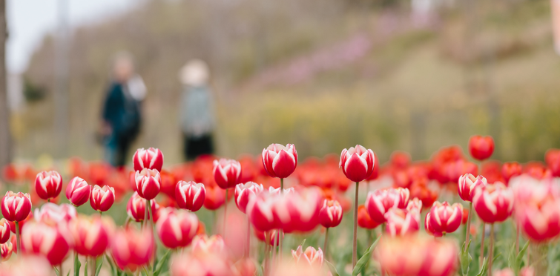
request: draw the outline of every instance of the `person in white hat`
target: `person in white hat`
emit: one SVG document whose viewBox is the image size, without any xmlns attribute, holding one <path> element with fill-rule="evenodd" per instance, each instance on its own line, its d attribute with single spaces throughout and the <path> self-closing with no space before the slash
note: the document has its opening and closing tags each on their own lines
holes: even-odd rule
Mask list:
<svg viewBox="0 0 560 276">
<path fill-rule="evenodd" d="M 198 156 L 214 154 L 213 133 L 215 126 L 215 120 L 212 99 L 209 87 L 208 88 L 209 70 L 207 65 L 204 61 L 198 60 L 191 60 L 179 71 L 179 78 L 184 87 L 182 92 L 180 105 L 180 124 L 184 139 L 184 156 L 185 160 L 190 161 L 196 159 Z"/>
</svg>

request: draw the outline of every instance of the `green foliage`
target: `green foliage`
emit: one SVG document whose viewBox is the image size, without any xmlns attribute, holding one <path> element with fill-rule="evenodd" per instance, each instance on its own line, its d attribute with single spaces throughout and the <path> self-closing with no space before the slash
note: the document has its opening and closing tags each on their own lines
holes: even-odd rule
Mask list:
<svg viewBox="0 0 560 276">
<path fill-rule="evenodd" d="M 371 259 L 371 256 L 375 247 L 379 240 L 379 237 L 369 248 L 358 261 L 355 266 L 352 273 L 352 276 L 356 276 L 359 274 L 363 272 L 363 271 L 369 263 Z"/>
</svg>

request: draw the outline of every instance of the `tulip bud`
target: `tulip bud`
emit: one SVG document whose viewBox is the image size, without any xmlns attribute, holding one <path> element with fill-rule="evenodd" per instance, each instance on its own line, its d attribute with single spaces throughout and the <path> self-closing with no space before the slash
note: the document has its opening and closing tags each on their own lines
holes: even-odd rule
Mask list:
<svg viewBox="0 0 560 276">
<path fill-rule="evenodd" d="M 156 170 L 148 169 L 144 169 L 141 171 L 136 171 L 135 178 L 138 193 L 142 198 L 150 200 L 156 197 L 160 191 L 161 185 L 161 178 L 159 172 Z"/>
<path fill-rule="evenodd" d="M 473 204 L 474 208 L 481 220 L 487 223 L 501 222 L 507 219 L 511 214 L 513 209 L 514 197 L 513 191 L 500 182 L 496 182 L 495 184 L 478 187 L 475 191 L 473 199 Z"/>
<path fill-rule="evenodd" d="M 54 171 L 44 171 L 36 175 L 35 184 L 35 190 L 38 196 L 42 199 L 46 200 L 57 197 L 60 193 L 62 189 L 62 178 L 58 172 Z"/>
<path fill-rule="evenodd" d="M 220 188 L 216 185 L 207 185 L 209 186 L 205 186 L 205 193 L 206 191 L 204 202 L 204 207 L 209 210 L 216 210 L 222 206 L 225 202 L 226 198 L 225 197 L 225 190 L 224 190 Z"/>
<path fill-rule="evenodd" d="M 341 154 L 339 165 L 343 172 L 347 178 L 354 182 L 360 182 L 369 177 L 372 173 L 374 168 L 375 158 L 372 149 L 367 149 L 360 145 L 356 145 L 356 147 L 352 147 L 348 149 L 344 149 Z"/>
<path fill-rule="evenodd" d="M 334 200 L 326 200 L 325 198 L 322 208 L 320 209 L 319 218 L 320 223 L 323 227 L 330 228 L 338 226 L 341 222 L 343 215 L 342 208 L 338 201 Z"/>
<path fill-rule="evenodd" d="M 441 203 L 436 201 L 429 212 L 426 217 L 426 222 L 425 227 L 428 232 L 433 235 L 438 237 L 443 235 L 443 234 L 455 232 L 458 229 L 462 222 L 463 216 L 463 208 L 461 204 L 457 203 L 450 206 L 448 202 Z"/>
<path fill-rule="evenodd" d="M 270 194 L 278 195 L 282 194 L 281 192 L 281 188 L 275 188 L 271 186 L 270 186 L 268 191 L 269 191 Z M 295 193 L 295 189 L 292 187 L 288 188 L 286 188 L 283 190 L 283 194 Z"/>
<path fill-rule="evenodd" d="M 6 242 L 1 244 L 0 246 L 0 250 L 2 261 L 3 262 L 5 262 L 9 260 L 12 254 L 13 250 L 13 246 L 11 242 L 9 241 Z"/>
<path fill-rule="evenodd" d="M 267 172 L 271 177 L 286 178 L 292 174 L 296 168 L 298 161 L 298 157 L 297 152 L 293 144 L 288 144 L 285 146 L 278 144 L 270 144 L 267 149 L 263 149 L 262 156 L 263 166 Z"/>
<path fill-rule="evenodd" d="M 551 149 L 546 152 L 545 156 L 545 160 L 547 164 L 548 168 L 551 172 L 551 174 L 555 177 L 560 177 L 560 149 Z"/>
<path fill-rule="evenodd" d="M 6 243 L 10 238 L 10 233 L 11 233 L 10 229 L 10 225 L 6 219 L 5 218 L 1 218 L 3 219 L 0 219 L 0 244 Z"/>
<path fill-rule="evenodd" d="M 51 225 L 56 225 L 62 223 L 67 223 L 76 218 L 77 214 L 76 208 L 72 205 L 66 204 L 57 205 L 53 203 L 46 203 L 39 209 L 35 209 L 34 213 L 34 217 L 35 221 Z"/>
<path fill-rule="evenodd" d="M 180 210 L 175 211 L 169 207 L 161 211 L 160 216 L 156 226 L 156 230 L 163 244 L 167 247 L 173 249 L 180 247 L 186 247 L 191 243 L 197 232 L 198 228 L 198 218 L 194 213 L 190 213 L 186 211 Z"/>
<path fill-rule="evenodd" d="M 532 242 L 537 243 L 547 242 L 554 239 L 560 235 L 560 199 L 557 188 L 549 182 L 537 182 L 527 181 L 520 186 L 516 187 L 515 210 L 515 217 L 517 224 L 523 232 Z"/>
<path fill-rule="evenodd" d="M 402 209 L 392 208 L 385 214 L 385 218 L 387 222 L 386 227 L 386 231 L 389 235 L 394 236 L 400 236 L 414 233 L 418 232 L 420 223 L 420 215 L 418 211 L 414 210 L 409 212 Z"/>
<path fill-rule="evenodd" d="M 481 174 L 475 178 L 472 174 L 465 174 L 460 177 L 458 183 L 458 191 L 459 195 L 464 201 L 471 202 L 473 198 L 474 194 L 474 190 L 478 187 L 487 185 L 487 180 Z"/>
<path fill-rule="evenodd" d="M 519 163 L 515 162 L 508 162 L 503 164 L 502 169 L 502 175 L 506 183 L 508 184 L 510 179 L 513 177 L 518 176 L 522 174 L 522 167 Z"/>
<path fill-rule="evenodd" d="M 4 217 L 9 221 L 21 221 L 27 218 L 30 213 L 32 205 L 29 194 L 18 192 L 17 194 L 9 190 L 2 199 L 2 213 Z"/>
<path fill-rule="evenodd" d="M 296 263 L 298 263 L 303 262 L 312 266 L 316 265 L 318 266 L 322 265 L 323 261 L 323 253 L 321 249 L 321 248 L 316 249 L 310 246 L 305 250 L 305 253 L 302 249 L 302 245 L 298 246 L 297 250 L 292 250 L 292 256 L 294 259 Z"/>
<path fill-rule="evenodd" d="M 489 158 L 492 154 L 494 150 L 494 142 L 492 136 L 486 136 L 484 137 L 479 135 L 475 135 L 470 138 L 469 143 L 469 150 L 472 157 L 476 159 L 481 161 Z"/>
<path fill-rule="evenodd" d="M 378 261 L 381 271 L 385 271 L 386 275 L 403 275 L 442 276 L 453 276 L 458 266 L 459 253 L 459 249 L 453 241 L 444 239 L 435 239 L 420 235 L 405 235 L 407 236 L 396 237 L 384 236 L 377 244 L 373 253 L 374 258 Z"/>
<path fill-rule="evenodd" d="M 115 200 L 115 195 L 114 188 L 110 187 L 106 185 L 102 187 L 95 185 L 92 189 L 90 199 L 90 204 L 93 209 L 97 211 L 104 212 L 110 209 L 113 204 Z"/>
<path fill-rule="evenodd" d="M 258 184 L 253 182 L 248 182 L 245 184 L 240 184 L 236 185 L 235 190 L 235 202 L 238 208 L 241 212 L 246 213 L 247 206 L 251 197 L 263 191 L 264 189 L 262 184 Z"/>
<path fill-rule="evenodd" d="M 409 190 L 407 189 L 399 188 L 395 189 L 391 188 L 390 189 L 380 190 L 369 192 L 366 201 L 365 205 L 371 218 L 378 223 L 382 223 L 386 222 L 385 214 L 388 210 L 392 208 L 396 208 L 403 209 L 407 207 L 409 200 Z"/>
<path fill-rule="evenodd" d="M 198 211 L 203 205 L 206 197 L 206 190 L 204 184 L 191 181 L 187 182 L 183 181 L 179 181 L 176 186 L 175 197 L 177 204 L 180 208 L 187 209 L 194 212 Z"/>
<path fill-rule="evenodd" d="M 69 236 L 65 227 L 53 226 L 41 223 L 33 222 L 29 222 L 22 231 L 21 240 L 22 251 L 34 254 L 45 256 L 52 266 L 55 266 L 61 264 L 67 255 L 71 247 L 71 243 L 68 239 Z"/>
<path fill-rule="evenodd" d="M 155 243 L 152 231 L 148 229 L 137 230 L 131 227 L 118 230 L 113 234 L 111 245 L 111 254 L 116 264 L 121 270 L 128 269 L 132 271 L 136 270 L 136 268 L 148 265 L 155 253 Z"/>
<path fill-rule="evenodd" d="M 225 243 L 223 239 L 220 235 L 214 235 L 209 238 L 205 236 L 196 236 L 192 243 L 192 252 L 197 254 L 201 253 L 205 254 L 212 253 L 217 254 L 224 255 L 226 247 L 225 248 Z"/>
<path fill-rule="evenodd" d="M 137 192 L 134 192 L 127 204 L 127 212 L 128 216 L 138 222 L 144 221 L 145 213 L 145 200 L 139 196 Z M 158 221 L 157 210 L 159 209 L 159 205 L 154 200 L 150 200 L 153 216 L 154 214 L 154 221 Z M 150 219 L 150 214 L 148 214 L 148 219 Z"/>
<path fill-rule="evenodd" d="M 279 196 L 274 204 L 273 211 L 274 221 L 278 222 L 278 227 L 289 233 L 294 231 L 303 232 L 309 232 L 316 228 L 319 224 L 319 215 L 322 205 L 323 200 L 322 196 L 318 190 L 314 188 L 310 188 L 291 194 L 286 194 Z"/>
<path fill-rule="evenodd" d="M 375 229 L 376 227 L 380 225 L 380 223 L 378 223 L 371 219 L 371 218 L 368 213 L 366 208 L 363 204 L 358 207 L 358 224 L 361 228 L 370 229 Z"/>
<path fill-rule="evenodd" d="M 411 211 L 415 210 L 419 212 L 419 214 L 422 210 L 422 201 L 415 197 L 413 200 L 409 201 L 409 202 L 406 208 L 407 211 Z"/>
<path fill-rule="evenodd" d="M 235 160 L 219 159 L 221 160 L 214 160 L 213 165 L 213 173 L 214 179 L 218 186 L 223 189 L 234 188 L 238 183 L 240 179 L 241 175 L 241 166 L 239 162 Z"/>
<path fill-rule="evenodd" d="M 154 148 L 150 148 L 146 150 L 142 148 L 136 151 L 133 157 L 133 163 L 135 171 L 141 171 L 144 169 L 149 169 L 154 170 L 161 171 L 163 164 L 164 157 L 162 152 L 158 149 Z"/>
<path fill-rule="evenodd" d="M 104 254 L 110 243 L 110 227 L 107 222 L 104 222 L 99 216 L 95 217 L 91 217 L 79 216 L 77 219 L 70 223 L 69 230 L 73 239 L 74 249 L 79 255 L 96 257 Z"/>
<path fill-rule="evenodd" d="M 273 209 L 276 201 L 278 197 L 267 192 L 263 192 L 256 195 L 251 198 L 247 206 L 247 214 L 250 220 L 254 227 L 260 231 L 265 232 L 269 231 L 276 228 L 278 223 L 275 219 L 273 213 Z"/>
<path fill-rule="evenodd" d="M 68 184 L 66 191 L 66 196 L 72 204 L 76 206 L 80 206 L 87 202 L 90 196 L 91 191 L 90 187 L 86 181 L 79 177 L 74 177 Z"/>
</svg>

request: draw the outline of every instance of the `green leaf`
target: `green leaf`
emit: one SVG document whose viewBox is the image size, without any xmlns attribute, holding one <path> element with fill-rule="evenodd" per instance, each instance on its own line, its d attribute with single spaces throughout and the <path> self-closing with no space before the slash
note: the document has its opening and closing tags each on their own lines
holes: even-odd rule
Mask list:
<svg viewBox="0 0 560 276">
<path fill-rule="evenodd" d="M 170 256 L 171 250 L 168 250 L 161 259 L 153 273 L 153 276 L 158 276 L 160 274 L 164 264 L 168 260 Z M 155 265 L 154 266 L 155 268 Z"/>
<path fill-rule="evenodd" d="M 369 248 L 364 254 L 358 261 L 352 272 L 352 276 L 356 276 L 359 274 L 369 261 L 370 261 L 373 249 L 375 247 L 379 240 L 379 238 L 377 238 L 372 244 Z"/>
<path fill-rule="evenodd" d="M 70 271 L 68 271 L 67 276 L 71 275 L 70 274 Z"/>
<path fill-rule="evenodd" d="M 110 266 L 111 270 L 111 275 L 114 276 L 119 276 L 119 274 L 114 265 L 113 264 L 112 260 L 110 259 L 108 255 L 105 254 L 106 259 Z"/>
<path fill-rule="evenodd" d="M 80 276 L 80 274 L 81 262 L 79 261 L 78 254 L 75 253 L 74 264 L 74 276 Z"/>
<path fill-rule="evenodd" d="M 469 250 L 472 240 L 470 240 L 468 244 L 467 243 L 465 248 L 465 242 L 463 245 L 461 251 L 460 259 L 462 274 L 465 275 L 463 276 L 468 275 L 469 267 L 472 260 L 472 256 L 470 255 Z"/>
<path fill-rule="evenodd" d="M 102 266 L 103 262 L 103 258 L 102 257 L 100 258 L 96 258 L 97 265 L 96 268 L 95 276 L 98 276 Z"/>
<path fill-rule="evenodd" d="M 88 263 L 86 259 L 85 269 L 84 270 L 84 275 L 87 276 L 88 276 Z"/>
<path fill-rule="evenodd" d="M 57 276 L 61 276 L 59 271 L 57 267 L 54 267 L 54 270 Z"/>
<path fill-rule="evenodd" d="M 306 239 L 304 239 L 300 245 L 302 248 L 302 250 L 306 242 Z"/>
<path fill-rule="evenodd" d="M 487 262 L 488 262 L 486 258 L 485 259 L 484 257 L 482 266 L 478 274 L 476 275 L 479 276 L 483 276 L 487 274 Z"/>
<path fill-rule="evenodd" d="M 331 272 L 332 276 L 339 276 L 338 272 L 336 268 L 333 264 L 328 261 L 326 261 L 324 262 L 328 265 L 327 266 Z"/>
</svg>

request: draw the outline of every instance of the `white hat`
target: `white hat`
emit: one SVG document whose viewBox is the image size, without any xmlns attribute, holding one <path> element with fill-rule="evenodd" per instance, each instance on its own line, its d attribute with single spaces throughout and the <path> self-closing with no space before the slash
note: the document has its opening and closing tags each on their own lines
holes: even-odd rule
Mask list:
<svg viewBox="0 0 560 276">
<path fill-rule="evenodd" d="M 209 76 L 209 72 L 208 65 L 204 61 L 200 60 L 191 60 L 184 66 L 182 68 L 179 73 L 179 78 L 182 83 L 186 85 L 199 86 L 207 84 Z"/>
</svg>

